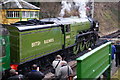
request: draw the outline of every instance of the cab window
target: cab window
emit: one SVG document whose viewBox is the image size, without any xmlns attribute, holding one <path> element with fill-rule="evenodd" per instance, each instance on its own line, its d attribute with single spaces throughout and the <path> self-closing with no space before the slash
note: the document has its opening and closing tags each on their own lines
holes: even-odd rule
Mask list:
<svg viewBox="0 0 120 80">
<path fill-rule="evenodd" d="M 70 25 L 66 25 L 66 32 L 70 32 Z"/>
</svg>

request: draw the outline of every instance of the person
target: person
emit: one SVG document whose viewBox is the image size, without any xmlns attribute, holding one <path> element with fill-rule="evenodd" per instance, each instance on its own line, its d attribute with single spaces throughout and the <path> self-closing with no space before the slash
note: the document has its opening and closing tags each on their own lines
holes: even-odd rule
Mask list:
<svg viewBox="0 0 120 80">
<path fill-rule="evenodd" d="M 25 77 L 21 74 L 17 74 L 19 73 L 15 71 L 17 70 L 11 69 L 10 72 L 10 78 L 9 76 L 8 80 L 25 80 Z"/>
<path fill-rule="evenodd" d="M 68 80 L 69 76 L 73 75 L 73 71 L 69 65 L 64 61 L 62 61 L 60 70 L 58 74 L 58 78 L 61 80 Z"/>
<path fill-rule="evenodd" d="M 59 76 L 58 75 L 58 71 L 59 72 L 61 65 L 62 60 L 63 61 L 61 56 L 59 55 L 57 55 L 55 59 L 52 63 L 53 68 L 55 69 L 55 77 Z M 66 62 L 66 61 L 65 60 L 65 62 Z"/>
<path fill-rule="evenodd" d="M 38 68 L 36 64 L 33 64 L 32 66 L 32 70 L 25 75 L 25 77 L 29 80 L 42 80 L 43 79 L 45 75 L 40 71 L 38 71 Z"/>
<path fill-rule="evenodd" d="M 116 44 L 118 45 L 115 45 L 116 49 L 116 66 L 117 68 L 120 64 L 120 44 Z"/>
<path fill-rule="evenodd" d="M 112 72 L 115 66 L 115 62 L 114 58 L 116 58 L 114 56 L 116 52 L 116 48 L 114 44 L 114 42 L 112 42 L 111 50 L 112 48 L 111 57 L 111 73 L 114 73 Z M 110 71 L 109 67 L 103 74 L 104 79 L 108 78 L 109 74 L 109 69 Z"/>
<path fill-rule="evenodd" d="M 111 57 L 112 55 L 112 61 L 114 59 L 114 55 L 116 52 L 116 48 L 113 42 L 112 45 L 112 52 Z"/>
</svg>

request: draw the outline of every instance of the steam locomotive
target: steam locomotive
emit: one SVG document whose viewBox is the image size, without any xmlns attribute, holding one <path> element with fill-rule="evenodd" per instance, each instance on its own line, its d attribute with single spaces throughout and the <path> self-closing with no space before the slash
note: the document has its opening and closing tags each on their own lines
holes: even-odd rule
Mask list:
<svg viewBox="0 0 120 80">
<path fill-rule="evenodd" d="M 49 66 L 54 59 L 54 55 L 55 56 L 58 54 L 62 55 L 65 59 L 71 55 L 77 55 L 78 53 L 95 45 L 95 42 L 98 38 L 98 22 L 92 18 L 49 18 L 45 18 L 47 19 L 35 20 L 36 19 L 25 21 L 20 21 L 10 25 L 3 25 L 5 30 L 3 31 L 9 32 L 9 35 L 6 35 L 0 34 L 0 47 L 2 51 L 6 54 L 0 57 L 1 63 L 3 65 L 7 67 L 2 67 L 0 70 L 4 71 L 10 68 L 9 65 L 10 64 L 11 68 L 12 68 L 19 71 L 25 72 L 30 70 L 30 66 L 33 64 L 38 64 L 41 69 L 42 67 L 41 71 L 45 71 L 44 66 Z M 10 36 L 10 44 L 9 41 L 9 36 Z M 10 48 L 10 53 L 9 50 L 9 46 Z M 4 47 L 5 49 L 1 48 Z M 7 63 L 8 61 L 8 65 Z"/>
</svg>

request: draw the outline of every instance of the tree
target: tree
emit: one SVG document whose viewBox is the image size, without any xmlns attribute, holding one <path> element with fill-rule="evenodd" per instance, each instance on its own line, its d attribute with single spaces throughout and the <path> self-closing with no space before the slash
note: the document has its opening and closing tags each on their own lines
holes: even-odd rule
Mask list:
<svg viewBox="0 0 120 80">
<path fill-rule="evenodd" d="M 40 8 L 41 17 L 43 18 L 48 17 L 46 18 L 51 17 L 58 17 L 61 9 L 61 3 L 59 2 L 41 2 L 40 5 L 41 10 Z"/>
</svg>

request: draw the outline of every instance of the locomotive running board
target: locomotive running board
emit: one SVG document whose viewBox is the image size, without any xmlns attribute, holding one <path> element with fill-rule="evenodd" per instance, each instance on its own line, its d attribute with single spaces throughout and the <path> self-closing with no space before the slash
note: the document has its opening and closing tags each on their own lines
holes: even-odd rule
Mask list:
<svg viewBox="0 0 120 80">
<path fill-rule="evenodd" d="M 90 32 L 79 34 L 77 36 L 78 39 L 80 37 L 83 36 L 94 33 L 93 31 Z"/>
</svg>

